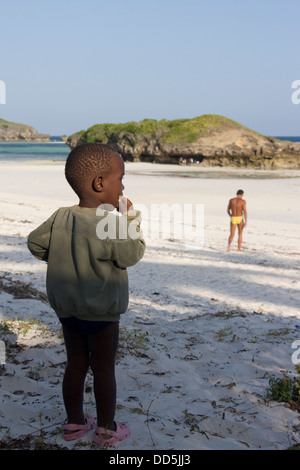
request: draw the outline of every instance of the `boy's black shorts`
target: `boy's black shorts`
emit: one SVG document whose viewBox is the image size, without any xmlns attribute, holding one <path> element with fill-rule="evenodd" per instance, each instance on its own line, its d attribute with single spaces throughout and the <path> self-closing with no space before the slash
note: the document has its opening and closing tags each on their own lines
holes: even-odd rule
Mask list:
<svg viewBox="0 0 300 470">
<path fill-rule="evenodd" d="M 107 327 L 114 322 L 104 321 L 89 321 L 80 319 L 74 316 L 70 317 L 65 318 L 61 317 L 59 319 L 63 326 L 67 329 L 73 332 L 85 335 L 89 335 L 98 333 Z"/>
</svg>

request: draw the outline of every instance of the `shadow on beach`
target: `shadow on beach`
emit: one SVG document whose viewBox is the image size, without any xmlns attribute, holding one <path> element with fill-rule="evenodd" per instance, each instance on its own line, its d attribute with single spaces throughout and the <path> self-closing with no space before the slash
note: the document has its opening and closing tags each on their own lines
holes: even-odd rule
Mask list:
<svg viewBox="0 0 300 470">
<path fill-rule="evenodd" d="M 130 300 L 128 312 L 121 317 L 120 343 L 117 364 L 117 378 L 119 382 L 118 412 L 123 420 L 131 423 L 133 438 L 124 445 L 124 449 L 146 449 L 183 448 L 188 449 L 287 448 L 290 442 L 295 443 L 298 414 L 281 404 L 273 404 L 265 398 L 269 375 L 293 369 L 291 344 L 298 339 L 297 320 L 294 313 L 299 303 L 299 294 L 294 282 L 299 271 L 297 257 L 250 251 L 241 254 L 224 252 L 209 248 L 196 251 L 183 249 L 177 244 L 166 242 L 165 246 L 149 246 L 143 261 L 129 269 Z M 27 249 L 25 237 L 2 237 L 2 246 L 10 246 L 1 253 L 3 268 L 1 275 L 0 312 L 3 324 L 8 325 L 12 340 L 20 349 L 8 355 L 5 373 L 0 376 L 1 389 L 2 441 L 9 433 L 11 445 L 22 447 L 32 448 L 34 442 L 27 436 L 42 436 L 43 442 L 63 448 L 66 444 L 59 436 L 59 428 L 64 419 L 64 410 L 61 395 L 61 385 L 65 364 L 65 353 L 58 320 L 48 305 L 45 293 L 46 266 L 31 256 Z M 88 408 L 93 410 L 92 377 L 88 376 L 85 396 Z M 257 307 L 267 302 L 268 306 L 264 308 Z M 14 272 L 9 271 L 13 260 Z M 83 442 L 81 448 L 86 448 L 87 443 Z M 141 433 L 146 428 L 149 432 Z"/>
</svg>

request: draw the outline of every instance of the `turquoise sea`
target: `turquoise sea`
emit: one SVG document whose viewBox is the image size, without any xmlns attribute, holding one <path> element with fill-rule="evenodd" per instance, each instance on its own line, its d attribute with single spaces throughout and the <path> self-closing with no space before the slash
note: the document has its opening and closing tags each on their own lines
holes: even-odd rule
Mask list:
<svg viewBox="0 0 300 470">
<path fill-rule="evenodd" d="M 0 162 L 38 162 L 65 161 L 71 149 L 63 141 L 59 142 L 58 141 L 46 142 L 16 142 L 0 141 Z"/>
</svg>

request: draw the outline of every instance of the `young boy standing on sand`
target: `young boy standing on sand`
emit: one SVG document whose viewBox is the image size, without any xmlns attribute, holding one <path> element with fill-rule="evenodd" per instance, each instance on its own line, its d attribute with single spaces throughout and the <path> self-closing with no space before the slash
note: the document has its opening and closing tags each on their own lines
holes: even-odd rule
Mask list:
<svg viewBox="0 0 300 470">
<path fill-rule="evenodd" d="M 72 440 L 81 437 L 92 428 L 96 427 L 94 442 L 104 447 L 108 447 L 128 437 L 130 433 L 128 425 L 114 422 L 116 400 L 115 359 L 118 341 L 120 315 L 128 309 L 128 279 L 126 267 L 136 264 L 144 254 L 145 244 L 140 231 L 140 213 L 133 210 L 131 202 L 127 200 L 123 216 L 111 212 L 97 210 L 102 204 L 108 204 L 111 209 L 115 208 L 120 212 L 119 199 L 123 191 L 124 162 L 121 156 L 106 144 L 81 144 L 72 150 L 67 159 L 65 169 L 66 179 L 79 198 L 79 204 L 72 207 L 60 208 L 47 220 L 28 236 L 28 247 L 34 256 L 48 263 L 47 270 L 47 292 L 50 304 L 58 316 L 62 324 L 67 356 L 67 365 L 63 381 L 63 397 L 68 421 L 63 427 L 63 434 L 66 440 Z M 89 366 L 93 372 L 94 390 L 97 414 L 97 424 L 92 417 L 83 414 L 84 383 Z M 100 236 L 99 226 L 108 216 L 113 218 L 116 228 L 114 237 Z M 118 227 L 122 223 L 124 230 L 124 218 L 126 227 L 134 226 L 135 237 L 129 236 L 128 231 L 120 237 Z"/>
</svg>

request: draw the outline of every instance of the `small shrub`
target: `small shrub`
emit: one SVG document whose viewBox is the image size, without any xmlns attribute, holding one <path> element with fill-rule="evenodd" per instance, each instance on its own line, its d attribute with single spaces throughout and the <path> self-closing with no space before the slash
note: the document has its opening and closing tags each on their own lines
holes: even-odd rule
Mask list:
<svg viewBox="0 0 300 470">
<path fill-rule="evenodd" d="M 288 376 L 287 373 L 283 373 L 283 377 L 277 379 L 273 374 L 269 379 L 269 387 L 267 390 L 267 397 L 276 401 L 281 402 L 287 403 L 294 409 L 300 412 L 300 365 L 297 365 L 296 368 L 297 376 L 293 377 Z"/>
</svg>

